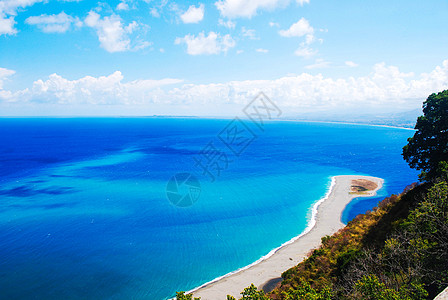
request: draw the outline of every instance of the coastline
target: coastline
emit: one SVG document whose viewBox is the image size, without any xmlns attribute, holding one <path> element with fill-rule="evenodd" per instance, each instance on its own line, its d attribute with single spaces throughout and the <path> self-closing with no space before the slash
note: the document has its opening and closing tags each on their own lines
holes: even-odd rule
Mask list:
<svg viewBox="0 0 448 300">
<path fill-rule="evenodd" d="M 223 116 L 173 116 L 169 115 L 139 116 L 122 116 L 118 115 L 114 116 L 103 116 L 99 115 L 85 116 L 70 115 L 60 116 L 54 116 L 50 115 L 46 116 L 24 116 L 20 115 L 16 116 L 6 116 L 0 115 L 0 119 L 25 119 L 29 118 L 34 119 L 42 118 L 63 119 L 83 119 L 106 118 L 121 119 L 125 118 L 146 119 L 161 119 L 165 118 L 170 119 L 201 119 L 224 120 L 231 120 L 235 117 Z M 269 120 L 265 120 L 265 122 L 281 122 L 304 123 L 317 123 L 340 124 L 349 125 L 382 127 L 386 128 L 401 129 L 415 131 L 415 129 L 411 127 L 396 126 L 392 125 L 380 124 L 360 123 L 354 122 L 332 121 L 310 120 L 300 120 L 290 119 L 274 118 Z M 248 120 L 248 118 L 241 118 L 244 120 Z"/>
<path fill-rule="evenodd" d="M 353 175 L 341 175 L 331 177 L 331 183 L 325 196 L 315 203 L 312 208 L 312 216 L 306 228 L 302 233 L 274 249 L 253 263 L 249 265 L 219 277 L 198 287 L 187 292 L 188 293 L 193 293 L 195 297 L 201 297 L 201 300 L 224 300 L 228 294 L 238 298 L 241 292 L 252 283 L 261 289 L 266 285 L 272 285 L 279 281 L 283 272 L 299 263 L 305 259 L 310 251 L 320 246 L 322 237 L 333 234 L 345 226 L 341 220 L 342 214 L 346 206 L 352 199 L 360 197 L 370 197 L 375 196 L 377 191 L 382 188 L 383 183 L 383 179 L 369 176 Z M 374 182 L 378 185 L 376 189 L 364 194 L 354 194 L 350 193 L 351 181 L 355 179 L 366 179 Z"/>
</svg>

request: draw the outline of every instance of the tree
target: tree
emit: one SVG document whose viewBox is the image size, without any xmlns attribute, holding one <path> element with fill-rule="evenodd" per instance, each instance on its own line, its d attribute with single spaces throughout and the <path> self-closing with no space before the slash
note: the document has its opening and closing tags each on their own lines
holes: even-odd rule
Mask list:
<svg viewBox="0 0 448 300">
<path fill-rule="evenodd" d="M 200 300 L 200 298 L 193 298 L 192 294 L 185 294 L 185 292 L 181 291 L 183 292 L 176 292 L 176 300 Z"/>
<path fill-rule="evenodd" d="M 251 300 L 269 300 L 269 297 L 265 295 L 266 294 L 262 291 L 258 291 L 257 286 L 256 288 L 254 284 L 250 284 L 252 285 L 244 289 L 245 290 L 241 293 L 242 297 L 240 300 L 246 300 L 244 299 Z"/>
<path fill-rule="evenodd" d="M 283 298 L 286 300 L 332 300 L 332 293 L 330 287 L 326 286 L 322 291 L 318 291 L 311 287 L 309 283 L 303 280 L 298 282 L 298 286 L 293 289 L 290 288 L 288 291 L 283 293 Z"/>
<path fill-rule="evenodd" d="M 412 284 L 412 289 L 404 286 L 398 291 L 386 287 L 384 283 L 380 282 L 376 275 L 363 276 L 364 277 L 356 283 L 355 288 L 358 293 L 355 297 L 356 299 L 371 300 L 422 300 L 426 299 L 428 295 L 421 284 Z"/>
<path fill-rule="evenodd" d="M 423 104 L 423 115 L 418 118 L 415 128 L 416 130 L 414 136 L 408 139 L 408 144 L 403 149 L 403 157 L 411 167 L 422 171 L 420 176 L 422 180 L 430 181 L 440 177 L 447 179 L 448 169 L 448 90 L 435 94 L 431 94 Z"/>
</svg>

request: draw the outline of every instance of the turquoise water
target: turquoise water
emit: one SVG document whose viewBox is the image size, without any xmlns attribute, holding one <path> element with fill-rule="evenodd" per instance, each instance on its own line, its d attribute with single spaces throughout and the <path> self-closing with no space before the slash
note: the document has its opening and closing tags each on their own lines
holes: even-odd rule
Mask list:
<svg viewBox="0 0 448 300">
<path fill-rule="evenodd" d="M 0 119 L 0 299 L 167 299 L 179 290 L 188 290 L 253 262 L 303 231 L 310 217 L 312 205 L 326 194 L 333 175 L 356 174 L 377 176 L 386 179 L 378 198 L 353 202 L 344 213 L 344 222 L 374 206 L 381 196 L 401 192 L 405 186 L 417 180 L 416 172 L 410 170 L 401 157 L 401 149 L 413 131 L 381 127 L 316 123 L 270 122 L 262 130 L 246 120 L 246 125 L 256 137 L 238 156 L 224 146 L 218 135 L 232 120 L 179 119 L 167 118 L 119 118 L 75 119 Z M 198 178 L 201 186 L 200 197 L 193 206 L 182 208 L 171 204 L 166 195 L 167 181 L 178 172 L 189 172 Z M 226 154 L 225 166 L 215 178 L 203 173 L 194 160 L 210 142 L 222 153 Z"/>
</svg>

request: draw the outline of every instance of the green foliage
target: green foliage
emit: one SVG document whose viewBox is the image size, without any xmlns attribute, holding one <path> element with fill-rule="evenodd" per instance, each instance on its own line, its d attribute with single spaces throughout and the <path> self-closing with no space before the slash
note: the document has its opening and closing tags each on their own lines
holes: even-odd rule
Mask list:
<svg viewBox="0 0 448 300">
<path fill-rule="evenodd" d="M 240 300 L 242 299 L 249 300 L 270 300 L 270 299 L 263 291 L 259 291 L 255 286 L 254 284 L 250 284 L 252 285 L 244 289 L 245 290 L 241 293 L 242 297 Z M 227 300 L 236 300 L 233 296 L 227 295 Z"/>
<path fill-rule="evenodd" d="M 258 291 L 256 287 L 252 284 L 251 285 L 251 286 L 244 289 L 245 290 L 241 293 L 242 297 L 240 300 L 244 299 L 245 300 L 269 300 L 270 298 L 268 296 L 267 297 L 263 291 Z"/>
<path fill-rule="evenodd" d="M 360 280 L 356 283 L 355 288 L 356 292 L 359 293 L 356 298 L 367 300 L 424 300 L 428 295 L 421 284 L 411 284 L 410 289 L 406 286 L 402 286 L 399 291 L 389 288 L 387 288 L 385 284 L 380 281 L 376 275 L 367 275 Z"/>
<path fill-rule="evenodd" d="M 422 281 L 428 285 L 436 285 L 436 289 L 445 285 L 448 280 L 448 218 L 448 182 L 442 181 L 434 184 L 429 190 L 425 198 L 409 215 L 409 216 L 403 224 L 401 230 L 409 235 L 409 247 L 413 253 L 419 254 L 419 260 L 425 270 L 433 270 Z M 433 276 L 430 276 L 432 272 Z"/>
<path fill-rule="evenodd" d="M 185 294 L 185 292 L 181 291 L 183 292 L 176 292 L 176 300 L 200 300 L 200 298 L 193 298 L 192 294 Z"/>
<path fill-rule="evenodd" d="M 395 290 L 387 289 L 384 283 L 380 282 L 376 275 L 371 275 L 369 276 L 365 276 L 357 282 L 355 287 L 356 291 L 360 293 L 360 298 L 367 300 L 398 300 L 400 299 L 398 294 Z"/>
<path fill-rule="evenodd" d="M 435 94 L 431 94 L 424 103 L 423 108 L 423 115 L 418 118 L 415 128 L 416 130 L 414 136 L 408 139 L 408 144 L 403 149 L 403 156 L 410 166 L 418 170 L 422 170 L 421 179 L 426 180 L 433 180 L 437 178 L 442 178 L 446 180 L 448 177 L 448 90 Z"/>
<path fill-rule="evenodd" d="M 294 289 L 291 288 L 287 291 L 282 293 L 285 300 L 331 300 L 332 295 L 331 291 L 329 287 L 324 288 L 322 291 L 318 291 L 312 288 L 308 282 L 301 281 L 298 286 Z"/>
<path fill-rule="evenodd" d="M 346 273 L 351 264 L 355 259 L 361 255 L 361 251 L 358 249 L 350 249 L 346 251 L 341 253 L 337 258 L 336 271 L 335 269 L 336 275 L 340 276 Z"/>
</svg>

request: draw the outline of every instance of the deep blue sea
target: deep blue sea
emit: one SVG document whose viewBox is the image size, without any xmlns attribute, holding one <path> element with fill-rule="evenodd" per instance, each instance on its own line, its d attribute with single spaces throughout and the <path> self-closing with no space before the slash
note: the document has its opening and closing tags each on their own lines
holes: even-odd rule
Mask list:
<svg viewBox="0 0 448 300">
<path fill-rule="evenodd" d="M 248 265 L 303 231 L 310 217 L 312 205 L 325 195 L 333 175 L 356 174 L 377 176 L 385 179 L 385 185 L 376 198 L 355 200 L 346 209 L 342 220 L 347 221 L 373 207 L 382 197 L 402 191 L 408 184 L 417 181 L 417 173 L 409 168 L 401 157 L 401 149 L 414 131 L 402 129 L 356 125 L 291 122 L 270 122 L 259 128 L 248 120 L 238 130 L 232 127 L 232 120 L 157 118 L 0 118 L 0 299 L 167 299 L 180 290 L 189 290 L 222 275 Z M 167 183 L 176 173 L 190 173 L 199 180 L 200 192 L 193 205 L 185 207 L 174 206 L 167 198 Z M 192 192 L 187 188 L 179 194 Z"/>
</svg>

